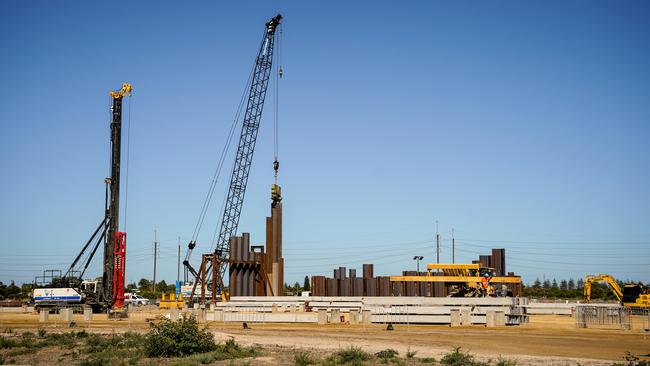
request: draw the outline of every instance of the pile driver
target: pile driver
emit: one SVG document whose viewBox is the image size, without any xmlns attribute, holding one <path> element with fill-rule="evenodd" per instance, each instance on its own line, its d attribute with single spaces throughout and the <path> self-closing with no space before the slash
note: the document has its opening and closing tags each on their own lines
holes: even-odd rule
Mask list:
<svg viewBox="0 0 650 366">
<path fill-rule="evenodd" d="M 104 216 L 95 230 L 65 273 L 61 276 L 61 271 L 47 270 L 43 276 L 37 276 L 35 281 L 34 298 L 36 307 L 59 307 L 90 306 L 96 311 L 102 311 L 108 309 L 119 309 L 124 307 L 126 239 L 126 233 L 119 230 L 120 175 L 121 157 L 122 113 L 123 98 L 132 92 L 132 85 L 125 82 L 120 90 L 108 92 L 112 100 L 110 129 L 111 159 L 111 176 L 103 180 L 106 186 Z M 97 250 L 103 242 L 104 248 L 101 279 L 91 280 L 82 280 Z"/>
</svg>

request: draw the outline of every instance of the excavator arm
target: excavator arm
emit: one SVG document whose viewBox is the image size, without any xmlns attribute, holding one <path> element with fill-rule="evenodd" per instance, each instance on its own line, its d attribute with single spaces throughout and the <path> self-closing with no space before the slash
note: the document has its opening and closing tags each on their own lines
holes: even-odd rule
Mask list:
<svg viewBox="0 0 650 366">
<path fill-rule="evenodd" d="M 620 287 L 616 281 L 611 275 L 605 274 L 600 274 L 596 275 L 588 275 L 585 277 L 584 294 L 585 299 L 588 304 L 591 299 L 591 288 L 593 283 L 598 282 L 604 282 L 608 284 L 619 301 L 619 302 L 623 302 L 623 293 Z"/>
</svg>

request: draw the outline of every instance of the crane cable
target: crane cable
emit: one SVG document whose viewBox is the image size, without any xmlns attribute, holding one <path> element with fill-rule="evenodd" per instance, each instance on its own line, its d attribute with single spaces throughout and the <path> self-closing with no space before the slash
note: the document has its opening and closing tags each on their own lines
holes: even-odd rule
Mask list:
<svg viewBox="0 0 650 366">
<path fill-rule="evenodd" d="M 277 51 L 275 55 L 276 60 L 275 65 L 274 92 L 274 161 L 273 165 L 274 171 L 274 182 L 277 184 L 279 166 L 278 153 L 279 119 L 279 80 L 282 78 L 283 74 L 281 51 L 283 29 L 280 24 L 278 33 L 276 33 L 277 47 Z"/>
</svg>

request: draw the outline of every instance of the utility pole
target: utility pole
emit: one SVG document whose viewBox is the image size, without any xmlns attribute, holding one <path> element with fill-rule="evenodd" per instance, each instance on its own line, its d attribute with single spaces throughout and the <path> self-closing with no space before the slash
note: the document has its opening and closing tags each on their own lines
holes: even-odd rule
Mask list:
<svg viewBox="0 0 650 366">
<path fill-rule="evenodd" d="M 452 228 L 452 264 L 455 263 L 455 243 L 454 232 L 454 228 Z"/>
<path fill-rule="evenodd" d="M 157 237 L 157 230 L 154 230 L 154 249 L 153 268 L 153 288 L 154 298 L 156 295 L 156 270 L 157 250 L 157 244 L 158 246 Z"/>
<path fill-rule="evenodd" d="M 178 259 L 177 276 L 177 282 L 181 281 L 180 280 L 180 266 L 181 244 L 181 239 L 179 235 L 178 240 Z"/>
</svg>

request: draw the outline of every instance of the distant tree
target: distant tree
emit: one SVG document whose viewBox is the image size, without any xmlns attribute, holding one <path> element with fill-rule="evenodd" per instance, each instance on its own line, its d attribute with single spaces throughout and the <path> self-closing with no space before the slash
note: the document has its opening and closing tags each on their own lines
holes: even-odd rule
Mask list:
<svg viewBox="0 0 650 366">
<path fill-rule="evenodd" d="M 310 280 L 308 276 L 305 276 L 304 281 L 303 287 L 304 291 L 310 291 L 311 289 L 310 284 Z"/>
<path fill-rule="evenodd" d="M 21 285 L 21 298 L 31 298 L 33 291 L 33 287 L 32 283 L 25 283 Z"/>
<path fill-rule="evenodd" d="M 565 291 L 568 289 L 568 285 L 567 280 L 561 280 L 560 284 L 559 285 L 560 290 Z"/>
<path fill-rule="evenodd" d="M 554 289 L 558 289 L 558 284 L 555 278 L 554 278 L 552 282 L 551 288 Z"/>
<path fill-rule="evenodd" d="M 543 289 L 547 290 L 551 288 L 551 284 L 550 279 L 549 281 L 548 279 L 544 281 L 542 286 L 543 288 Z"/>
<path fill-rule="evenodd" d="M 152 289 L 151 282 L 150 280 L 143 278 L 141 278 L 138 282 L 138 289 L 141 291 L 149 291 Z"/>
<path fill-rule="evenodd" d="M 19 299 L 21 294 L 21 288 L 17 286 L 16 286 L 14 281 L 11 281 L 10 285 L 4 287 L 2 293 L 3 291 L 3 297 L 7 299 Z"/>
<path fill-rule="evenodd" d="M 540 278 L 537 278 L 534 283 L 532 287 L 532 288 L 537 289 L 541 289 L 542 284 L 540 280 L 538 279 Z"/>
<path fill-rule="evenodd" d="M 575 282 L 572 278 L 568 280 L 567 289 L 569 290 L 575 290 L 576 288 Z"/>
<path fill-rule="evenodd" d="M 580 278 L 577 280 L 576 289 L 581 290 L 585 289 L 584 288 L 584 280 L 581 278 Z"/>
</svg>

